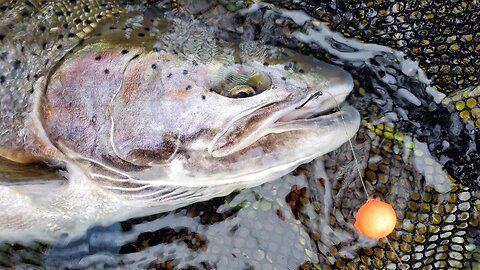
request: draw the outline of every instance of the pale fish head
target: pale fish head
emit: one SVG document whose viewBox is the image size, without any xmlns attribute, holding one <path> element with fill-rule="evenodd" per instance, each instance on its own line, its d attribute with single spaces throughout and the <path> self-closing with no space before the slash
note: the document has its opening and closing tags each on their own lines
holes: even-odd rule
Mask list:
<svg viewBox="0 0 480 270">
<path fill-rule="evenodd" d="M 232 186 L 232 189 L 251 186 L 280 177 L 297 167 L 339 147 L 357 132 L 360 122 L 359 113 L 352 107 L 342 104 L 353 87 L 352 77 L 340 68 L 284 49 L 271 48 L 267 57 L 236 63 L 227 63 L 220 61 L 200 62 L 166 52 L 146 52 L 139 48 L 124 49 L 113 46 L 101 46 L 97 44 L 86 48 L 64 62 L 50 78 L 41 106 L 44 128 L 51 142 L 73 160 L 89 164 L 86 168 L 96 177 L 109 176 L 102 180 L 112 185 L 112 173 L 150 186 L 191 187 Z M 339 112 L 336 105 L 343 106 Z"/>
</svg>

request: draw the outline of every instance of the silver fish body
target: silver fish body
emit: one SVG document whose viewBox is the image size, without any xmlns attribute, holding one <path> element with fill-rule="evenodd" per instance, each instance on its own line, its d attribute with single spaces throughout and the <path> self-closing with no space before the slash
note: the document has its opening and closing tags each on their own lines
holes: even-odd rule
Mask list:
<svg viewBox="0 0 480 270">
<path fill-rule="evenodd" d="M 50 238 L 62 233 L 79 234 L 94 223 L 105 224 L 119 219 L 169 210 L 195 202 L 227 194 L 237 189 L 255 186 L 278 178 L 297 167 L 339 147 L 355 134 L 360 124 L 360 115 L 354 108 L 347 105 L 337 110 L 354 86 L 350 75 L 341 69 L 291 51 L 250 40 L 238 40 L 219 37 L 217 29 L 188 19 L 150 18 L 140 9 L 130 8 L 113 14 L 131 28 L 120 29 L 99 21 L 96 25 L 99 35 L 77 34 L 69 44 L 50 49 L 56 52 L 40 70 L 41 74 L 26 85 L 34 91 L 27 91 L 9 80 L 16 76 L 28 76 L 31 67 L 18 70 L 20 75 L 10 72 L 8 86 L 1 91 L 10 93 L 17 102 L 4 100 L 1 108 L 15 119 L 2 118 L 2 127 L 10 131 L 2 143 L 3 157 L 26 162 L 30 157 L 64 165 L 67 182 L 52 182 L 35 185 L 0 186 L 0 205 L 10 205 L 1 209 L 0 236 L 21 238 L 27 236 Z M 149 28 L 149 35 L 137 31 Z M 42 62 L 45 58 L 39 55 L 35 61 Z M 9 51 L 15 51 L 13 47 L 1 46 Z"/>
</svg>

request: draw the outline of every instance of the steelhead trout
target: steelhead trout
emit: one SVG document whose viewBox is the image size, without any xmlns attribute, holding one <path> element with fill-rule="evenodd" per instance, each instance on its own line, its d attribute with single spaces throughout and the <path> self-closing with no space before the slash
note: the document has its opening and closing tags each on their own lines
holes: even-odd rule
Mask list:
<svg viewBox="0 0 480 270">
<path fill-rule="evenodd" d="M 360 116 L 357 110 L 347 104 L 337 111 L 337 104 L 342 104 L 353 87 L 351 75 L 339 68 L 289 50 L 261 43 L 253 39 L 239 39 L 228 32 L 188 18 L 154 14 L 142 5 L 125 5 L 110 1 L 101 2 L 55 1 L 40 3 L 26 2 L 3 8 L 2 22 L 1 111 L 1 152 L 2 158 L 21 163 L 44 161 L 64 168 L 65 181 L 41 181 L 37 185 L 14 179 L 0 187 L 2 213 L 0 236 L 5 237 L 25 236 L 46 237 L 63 233 L 78 233 L 95 223 L 106 223 L 123 218 L 164 211 L 229 193 L 237 189 L 255 186 L 278 178 L 299 166 L 339 147 L 355 134 L 360 124 Z"/>
</svg>

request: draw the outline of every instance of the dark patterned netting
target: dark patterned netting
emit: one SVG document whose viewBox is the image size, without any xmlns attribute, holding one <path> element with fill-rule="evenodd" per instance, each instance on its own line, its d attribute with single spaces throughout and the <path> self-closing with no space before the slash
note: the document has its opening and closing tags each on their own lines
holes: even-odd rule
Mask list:
<svg viewBox="0 0 480 270">
<path fill-rule="evenodd" d="M 66 236 L 51 244 L 36 243 L 32 244 L 4 243 L 0 245 L 0 267 L 72 269 L 132 268 L 165 269 L 401 269 L 405 266 L 415 269 L 475 269 L 480 259 L 478 214 L 480 207 L 478 184 L 479 118 L 480 88 L 474 88 L 478 83 L 478 51 L 468 51 L 469 44 L 478 44 L 478 31 L 473 20 L 478 14 L 478 3 L 468 4 L 461 10 L 452 7 L 463 6 L 460 1 L 447 4 L 414 1 L 396 4 L 382 1 L 341 3 L 341 1 L 316 3 L 282 4 L 295 10 L 301 8 L 329 25 L 334 30 L 366 42 L 388 45 L 419 61 L 438 89 L 449 95 L 442 103 L 436 103 L 426 92 L 426 85 L 415 76 L 407 76 L 402 70 L 400 60 L 393 53 L 381 52 L 365 59 L 345 60 L 342 56 L 356 50 L 338 40 L 329 41 L 338 53 L 333 55 L 316 43 L 303 43 L 291 37 L 293 33 L 322 28 L 314 21 L 299 26 L 291 19 L 266 7 L 247 15 L 227 15 L 220 26 L 233 32 L 243 25 L 243 37 L 292 48 L 344 67 L 355 79 L 355 90 L 348 101 L 362 112 L 362 126 L 354 142 L 355 148 L 369 193 L 393 204 L 398 214 L 396 230 L 388 239 L 404 264 L 399 263 L 395 254 L 385 241 L 373 242 L 360 237 L 352 226 L 355 212 L 365 199 L 350 149 L 345 146 L 326 156 L 319 162 L 303 166 L 281 180 L 167 213 L 129 220 L 106 227 L 94 227 L 78 240 Z M 458 51 L 449 52 L 448 38 L 454 26 L 463 30 L 457 38 Z M 218 2 L 233 12 L 244 7 L 248 1 Z M 455 67 L 466 68 L 465 59 L 469 59 L 476 80 L 470 80 L 468 72 L 455 73 Z M 421 105 L 414 105 L 400 93 L 405 88 L 418 99 Z M 433 57 L 424 50 L 437 44 L 448 46 L 446 52 L 435 47 Z M 425 45 L 417 31 L 431 29 L 428 33 L 430 43 Z M 203 17 L 218 16 L 217 11 L 205 9 Z M 462 42 L 461 37 L 470 33 L 471 41 Z M 428 69 L 434 66 L 439 67 L 440 76 Z M 455 20 L 461 20 L 466 28 L 456 26 Z M 449 65 L 448 72 L 440 71 L 444 65 Z"/>
<path fill-rule="evenodd" d="M 480 185 L 480 169 L 479 140 L 480 117 L 478 107 L 478 100 L 465 94 L 462 99 L 458 92 L 466 89 L 470 91 L 479 84 L 480 76 L 480 8 L 478 1 L 387 1 L 383 0 L 373 1 L 340 1 L 273 1 L 278 5 L 296 9 L 300 8 L 321 21 L 328 26 L 331 30 L 341 32 L 344 36 L 353 38 L 364 42 L 384 45 L 404 53 L 409 58 L 419 62 L 420 66 L 432 81 L 431 85 L 441 92 L 457 98 L 447 100 L 455 104 L 449 112 L 457 111 L 460 118 L 468 122 L 465 129 L 468 133 L 446 135 L 451 139 L 458 136 L 458 140 L 453 144 L 452 149 L 439 153 L 438 149 L 430 149 L 440 159 L 442 154 L 452 159 L 444 165 L 446 170 L 460 180 L 476 182 L 476 186 Z M 433 113 L 441 117 L 433 121 L 436 125 L 448 112 L 441 114 Z M 423 114 L 418 117 L 430 118 L 431 114 Z M 443 138 L 435 137 L 435 141 Z"/>
</svg>

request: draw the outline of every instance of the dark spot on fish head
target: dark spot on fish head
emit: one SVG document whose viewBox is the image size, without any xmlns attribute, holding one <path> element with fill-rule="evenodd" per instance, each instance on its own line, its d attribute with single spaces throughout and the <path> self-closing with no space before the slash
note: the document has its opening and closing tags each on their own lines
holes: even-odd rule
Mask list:
<svg viewBox="0 0 480 270">
<path fill-rule="evenodd" d="M 160 48 L 156 47 L 155 48 L 154 46 L 153 51 L 158 52 L 160 51 Z"/>
<path fill-rule="evenodd" d="M 157 65 L 156 64 L 152 64 L 151 67 L 152 69 L 156 69 L 157 67 Z"/>
<path fill-rule="evenodd" d="M 188 70 L 183 70 L 182 73 L 183 75 L 187 75 L 188 74 Z"/>
<path fill-rule="evenodd" d="M 173 73 L 169 73 L 167 76 L 167 78 L 171 78 L 172 74 Z"/>
<path fill-rule="evenodd" d="M 0 84 L 1 84 L 5 83 L 6 79 L 6 77 L 2 75 L 1 77 L 0 75 Z"/>
<path fill-rule="evenodd" d="M 205 100 L 207 98 L 205 97 L 207 96 L 203 95 L 201 96 L 202 100 Z"/>
<path fill-rule="evenodd" d="M 20 60 L 16 60 L 13 64 L 13 68 L 16 70 L 20 68 L 21 62 Z"/>
<path fill-rule="evenodd" d="M 144 37 L 146 35 L 143 33 L 139 33 L 138 36 L 140 37 Z"/>
<path fill-rule="evenodd" d="M 8 56 L 8 52 L 4 52 L 0 53 L 0 60 L 6 61 L 4 60 L 6 60 Z"/>
<path fill-rule="evenodd" d="M 45 32 L 46 28 L 44 25 L 39 25 L 39 29 L 41 32 Z"/>
<path fill-rule="evenodd" d="M 197 61 L 193 60 L 192 63 L 194 66 L 198 66 L 198 65 Z"/>
<path fill-rule="evenodd" d="M 95 60 L 98 60 L 96 61 L 101 60 L 102 57 L 99 55 L 95 57 Z"/>
<path fill-rule="evenodd" d="M 189 84 L 186 88 L 186 90 L 188 90 L 192 89 L 192 86 L 190 85 Z"/>
<path fill-rule="evenodd" d="M 0 35 L 0 42 L 1 40 L 2 42 L 5 37 L 5 35 L 1 34 Z"/>
<path fill-rule="evenodd" d="M 129 51 L 125 49 L 124 48 L 121 52 L 121 54 L 127 54 Z"/>
<path fill-rule="evenodd" d="M 104 72 L 105 74 L 109 74 L 109 69 L 105 69 Z"/>
</svg>

